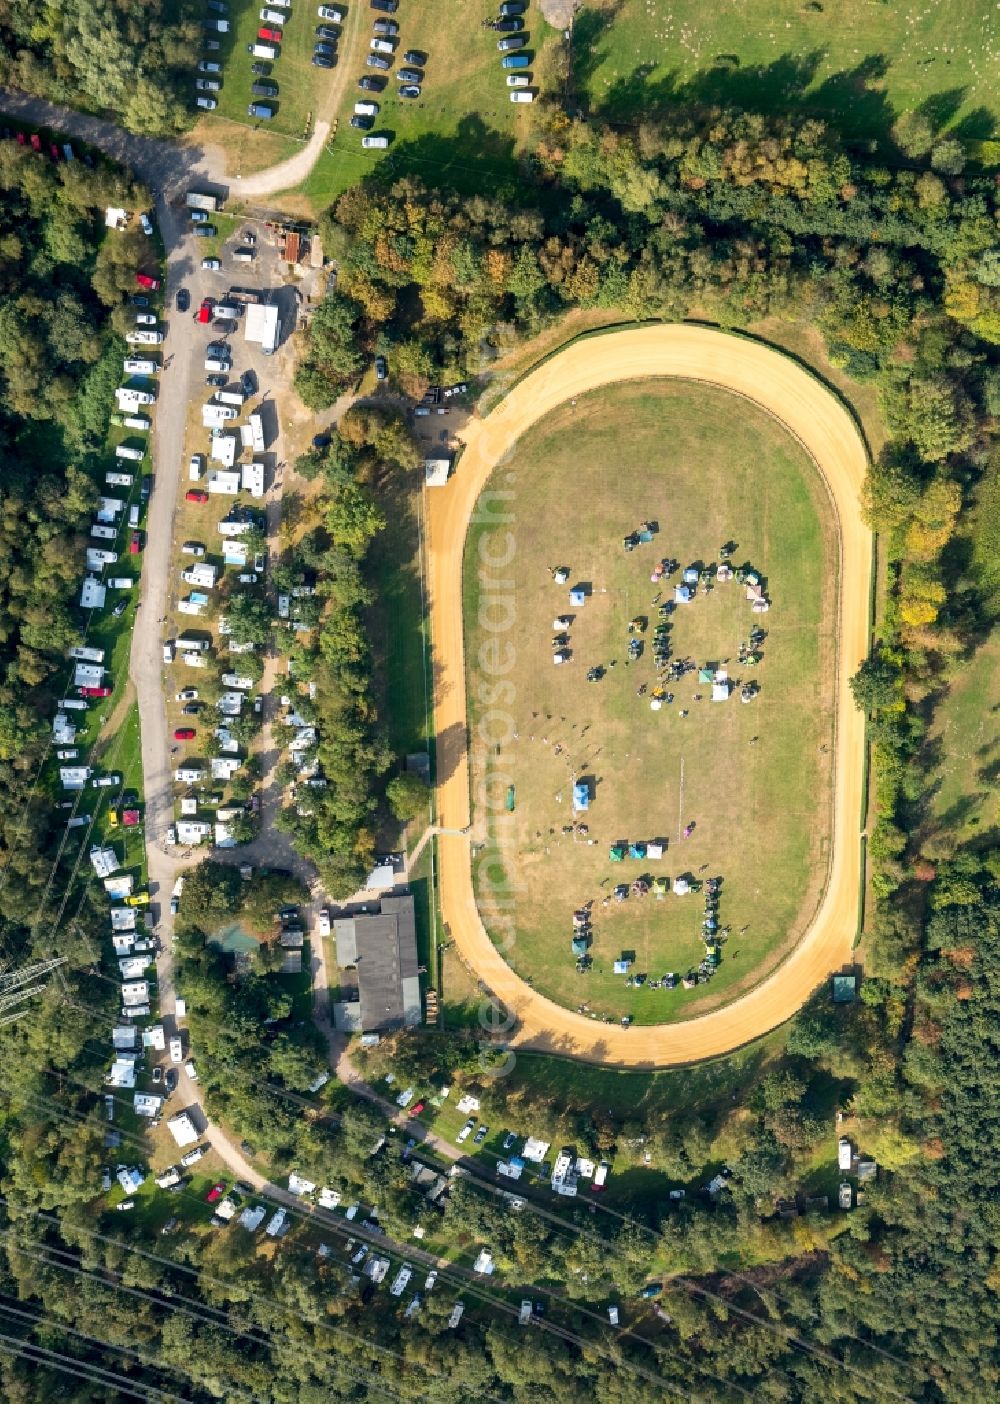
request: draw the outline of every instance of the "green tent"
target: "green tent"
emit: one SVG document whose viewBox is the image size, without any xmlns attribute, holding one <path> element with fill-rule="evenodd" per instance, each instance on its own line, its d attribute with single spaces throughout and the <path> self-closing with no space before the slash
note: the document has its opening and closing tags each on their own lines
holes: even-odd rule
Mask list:
<svg viewBox="0 0 1000 1404">
<path fill-rule="evenodd" d="M 611 846 L 609 853 L 609 858 L 611 862 L 622 862 L 625 858 L 626 850 L 624 846 L 618 844 Z"/>
</svg>

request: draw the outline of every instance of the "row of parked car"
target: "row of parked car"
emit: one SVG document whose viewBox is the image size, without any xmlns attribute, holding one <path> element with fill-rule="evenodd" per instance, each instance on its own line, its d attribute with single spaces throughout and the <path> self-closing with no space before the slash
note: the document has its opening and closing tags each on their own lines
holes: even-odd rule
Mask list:
<svg viewBox="0 0 1000 1404">
<path fill-rule="evenodd" d="M 393 19 L 377 18 L 373 24 L 373 33 L 365 65 L 376 72 L 359 77 L 358 86 L 365 93 L 380 93 L 385 91 L 388 81 L 383 75 L 390 73 L 396 58 L 400 34 L 399 23 Z M 423 51 L 410 49 L 403 53 L 403 65 L 396 72 L 399 97 L 409 100 L 416 100 L 421 96 L 425 75 L 427 56 Z M 373 98 L 356 101 L 351 119 L 351 127 L 369 132 L 380 110 L 380 102 Z M 384 133 L 363 136 L 362 149 L 386 149 L 390 143 L 390 136 Z M 371 0 L 372 9 L 392 15 L 398 10 L 398 0 Z"/>
<path fill-rule="evenodd" d="M 501 63 L 502 69 L 507 71 L 506 84 L 511 91 L 509 96 L 511 103 L 532 103 L 535 96 L 535 90 L 531 86 L 531 74 L 525 71 L 531 66 L 531 55 L 525 51 L 530 36 L 523 30 L 526 0 L 504 0 L 499 9 L 499 18 L 491 23 L 490 27 L 505 36 L 497 41 L 497 50 L 502 55 Z"/>
</svg>

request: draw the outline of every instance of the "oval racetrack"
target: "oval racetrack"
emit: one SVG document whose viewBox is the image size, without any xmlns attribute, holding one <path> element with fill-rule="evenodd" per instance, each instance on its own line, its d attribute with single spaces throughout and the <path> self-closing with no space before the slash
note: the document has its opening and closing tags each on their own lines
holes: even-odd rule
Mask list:
<svg viewBox="0 0 1000 1404">
<path fill-rule="evenodd" d="M 841 550 L 836 695 L 836 762 L 834 770 L 833 847 L 827 888 L 815 918 L 798 945 L 770 977 L 733 1002 L 710 1013 L 673 1024 L 630 1028 L 595 1021 L 562 1007 L 533 991 L 507 964 L 486 933 L 474 898 L 469 837 L 455 831 L 438 837 L 439 895 L 443 921 L 463 960 L 515 1021 L 506 1040 L 513 1045 L 621 1067 L 666 1067 L 724 1054 L 777 1027 L 796 1012 L 820 983 L 850 960 L 858 917 L 865 734 L 864 719 L 854 706 L 847 682 L 868 650 L 872 537 L 860 518 L 859 496 L 869 458 L 862 436 L 844 404 L 796 362 L 760 343 L 701 326 L 681 324 L 638 327 L 578 340 L 525 377 L 487 418 L 470 423 L 458 469 L 446 488 L 426 491 L 428 580 L 434 660 L 438 822 L 443 830 L 464 830 L 471 824 L 462 605 L 463 550 L 470 519 L 493 468 L 542 417 L 571 398 L 619 381 L 668 376 L 709 383 L 747 398 L 780 421 L 812 457 L 832 494 L 838 518 Z"/>
</svg>

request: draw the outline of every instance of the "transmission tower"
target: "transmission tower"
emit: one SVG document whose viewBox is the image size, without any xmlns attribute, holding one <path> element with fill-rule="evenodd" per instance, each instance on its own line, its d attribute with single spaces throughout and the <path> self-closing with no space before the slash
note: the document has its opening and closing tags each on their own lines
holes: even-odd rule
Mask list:
<svg viewBox="0 0 1000 1404">
<path fill-rule="evenodd" d="M 54 969 L 67 962 L 65 956 L 31 964 L 19 970 L 0 970 L 0 1028 L 30 1013 L 29 1009 L 16 1007 L 44 990 L 44 977 Z"/>
</svg>

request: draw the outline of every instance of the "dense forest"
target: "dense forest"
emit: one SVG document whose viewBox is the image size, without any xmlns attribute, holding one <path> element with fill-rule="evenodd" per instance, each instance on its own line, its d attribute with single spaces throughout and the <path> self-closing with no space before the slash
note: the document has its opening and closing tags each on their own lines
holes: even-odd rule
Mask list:
<svg viewBox="0 0 1000 1404">
<path fill-rule="evenodd" d="M 110 114 L 130 131 L 155 135 L 171 135 L 189 124 L 189 87 L 201 36 L 200 9 L 188 0 L 62 0 L 59 4 L 35 7 L 20 0 L 2 0 L 0 7 L 0 81 L 51 100 Z"/>
</svg>

